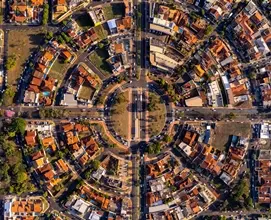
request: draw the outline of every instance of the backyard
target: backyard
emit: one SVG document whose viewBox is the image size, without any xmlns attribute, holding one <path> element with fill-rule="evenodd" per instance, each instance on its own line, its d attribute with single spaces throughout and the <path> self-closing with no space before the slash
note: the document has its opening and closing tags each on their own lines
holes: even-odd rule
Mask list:
<svg viewBox="0 0 271 220">
<path fill-rule="evenodd" d="M 31 53 L 32 52 L 37 49 L 40 44 L 42 43 L 44 34 L 44 30 L 41 28 L 33 28 L 35 29 L 30 28 L 32 29 L 16 30 L 10 30 L 8 34 L 8 42 L 9 40 L 8 49 L 8 56 L 9 58 L 14 57 L 14 59 L 15 63 L 13 67 L 8 70 L 8 84 L 14 86 L 14 88 L 16 87 L 18 78 L 19 78 L 24 68 L 26 62 Z"/>
<path fill-rule="evenodd" d="M 116 101 L 111 110 L 112 114 L 111 118 L 114 129 L 120 136 L 125 138 L 126 140 L 128 137 L 128 133 L 129 129 L 127 129 L 129 126 L 129 119 L 128 121 L 129 115 L 128 107 L 129 101 L 129 91 L 126 91 L 116 96 Z"/>
<path fill-rule="evenodd" d="M 107 58 L 109 58 L 109 56 L 108 52 L 104 49 L 101 49 L 99 48 L 89 56 L 89 59 L 93 65 L 97 68 L 103 73 L 106 75 L 107 75 L 111 74 L 111 70 L 109 65 L 106 61 Z"/>
<path fill-rule="evenodd" d="M 147 113 L 148 123 L 148 132 L 150 137 L 157 135 L 161 132 L 165 124 L 166 114 L 166 107 L 164 103 L 162 101 L 161 103 L 160 97 L 156 94 L 152 92 L 149 92 L 148 115 Z"/>
<path fill-rule="evenodd" d="M 231 135 L 242 136 L 240 137 L 246 138 L 250 137 L 251 131 L 251 123 L 247 122 L 242 123 L 238 122 L 218 122 L 220 123 L 216 123 L 215 129 L 213 129 L 211 134 L 210 145 L 215 147 L 216 148 L 221 150 L 224 151 L 227 144 Z"/>
</svg>

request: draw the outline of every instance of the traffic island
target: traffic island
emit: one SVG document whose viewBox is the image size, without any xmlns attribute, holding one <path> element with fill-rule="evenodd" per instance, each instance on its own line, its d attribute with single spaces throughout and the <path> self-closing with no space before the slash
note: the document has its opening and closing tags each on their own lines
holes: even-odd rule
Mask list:
<svg viewBox="0 0 271 220">
<path fill-rule="evenodd" d="M 152 137 L 160 134 L 165 124 L 166 116 L 166 107 L 161 98 L 157 94 L 153 92 L 149 92 L 148 95 L 148 100 L 147 111 L 148 109 L 147 115 L 148 129 L 147 127 L 149 138 L 153 138 Z"/>
<path fill-rule="evenodd" d="M 129 130 L 128 127 L 130 127 L 128 117 L 129 119 L 129 110 L 128 112 L 129 104 L 129 92 L 128 90 L 124 92 L 117 95 L 115 99 L 115 102 L 111 109 L 111 118 L 112 126 L 115 131 L 120 136 L 125 139 L 127 139 Z"/>
</svg>

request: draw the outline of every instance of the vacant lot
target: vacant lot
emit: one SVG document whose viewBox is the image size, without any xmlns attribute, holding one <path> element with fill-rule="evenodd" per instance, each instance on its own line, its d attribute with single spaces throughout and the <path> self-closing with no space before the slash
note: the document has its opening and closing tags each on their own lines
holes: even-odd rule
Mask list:
<svg viewBox="0 0 271 220">
<path fill-rule="evenodd" d="M 90 87 L 87 85 L 82 85 L 82 89 L 81 87 L 80 91 L 78 95 L 78 98 L 83 99 L 87 99 L 85 100 L 92 99 L 93 96 L 95 92 L 95 89 L 91 87 Z"/>
<path fill-rule="evenodd" d="M 229 140 L 229 138 L 232 134 L 233 135 L 244 137 L 250 137 L 251 133 L 251 124 L 247 122 L 246 123 L 234 122 L 218 122 L 220 123 L 216 123 L 216 126 L 214 130 L 212 130 L 212 132 L 210 141 L 210 145 L 211 145 L 223 151 L 225 148 Z"/>
<path fill-rule="evenodd" d="M 23 70 L 25 63 L 30 55 L 30 53 L 34 51 L 41 43 L 43 39 L 44 32 L 41 27 L 40 29 L 34 28 L 35 29 L 30 28 L 32 29 L 16 30 L 10 30 L 8 36 L 8 55 L 9 57 L 14 56 L 16 57 L 15 64 L 13 68 L 8 71 L 8 83 L 11 85 L 15 86 L 17 85 L 17 81 L 19 77 Z"/>
<path fill-rule="evenodd" d="M 93 28 L 99 39 L 100 40 L 106 39 L 108 35 L 109 31 L 104 28 L 104 25 L 100 25 L 93 27 Z"/>
<path fill-rule="evenodd" d="M 125 14 L 125 10 L 124 12 L 125 8 L 124 10 L 125 7 L 123 3 L 114 4 L 116 3 L 112 4 L 107 4 L 103 6 L 103 10 L 106 20 L 109 20 L 115 18 L 120 18 L 124 16 Z"/>
<path fill-rule="evenodd" d="M 109 58 L 109 55 L 107 51 L 103 49 L 97 49 L 96 51 L 92 53 L 89 57 L 89 59 L 95 67 L 96 67 L 103 73 L 107 75 L 111 74 L 111 71 L 109 65 L 106 61 L 107 58 Z"/>
<path fill-rule="evenodd" d="M 160 102 L 160 98 L 157 94 L 150 92 L 149 93 L 149 99 L 152 98 L 155 104 L 151 111 L 149 108 L 148 115 L 148 126 L 149 136 L 151 137 L 159 134 L 162 130 L 165 124 L 166 112 L 166 108 L 164 104 L 165 103 Z M 156 100 L 158 101 L 155 101 Z"/>
<path fill-rule="evenodd" d="M 113 106 L 111 110 L 112 112 L 112 117 L 111 117 L 114 129 L 120 136 L 125 138 L 126 139 L 128 138 L 128 134 L 129 130 L 128 127 L 129 110 L 128 112 L 129 96 L 129 92 L 127 91 L 120 94 L 116 97 L 116 102 L 114 106 Z"/>
<path fill-rule="evenodd" d="M 56 60 L 53 65 L 49 73 L 49 76 L 59 80 L 57 81 L 61 82 L 62 81 L 66 73 L 68 68 L 70 65 L 69 63 L 65 63 L 61 60 L 57 59 Z"/>
<path fill-rule="evenodd" d="M 85 13 L 81 15 L 76 19 L 76 23 L 82 28 L 85 29 L 89 29 L 89 28 L 94 26 L 94 24 L 88 13 Z"/>
</svg>

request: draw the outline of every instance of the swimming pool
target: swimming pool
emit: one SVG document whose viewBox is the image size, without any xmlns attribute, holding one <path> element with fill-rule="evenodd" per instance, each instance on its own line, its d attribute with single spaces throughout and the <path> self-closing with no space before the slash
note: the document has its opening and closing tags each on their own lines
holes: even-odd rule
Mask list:
<svg viewBox="0 0 271 220">
<path fill-rule="evenodd" d="M 49 91 L 45 91 L 44 93 L 43 91 L 43 96 L 49 97 L 50 96 L 50 92 Z"/>
</svg>

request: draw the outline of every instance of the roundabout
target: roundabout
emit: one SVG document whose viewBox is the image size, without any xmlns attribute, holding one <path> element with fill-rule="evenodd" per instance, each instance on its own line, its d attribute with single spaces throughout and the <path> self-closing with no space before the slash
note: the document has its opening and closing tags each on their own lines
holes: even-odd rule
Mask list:
<svg viewBox="0 0 271 220">
<path fill-rule="evenodd" d="M 163 138 L 167 133 L 170 124 L 173 120 L 174 116 L 173 117 L 172 105 L 169 101 L 169 98 L 155 82 L 146 80 L 144 75 L 139 80 L 131 81 L 127 83 L 123 83 L 116 85 L 114 89 L 107 95 L 104 106 L 105 123 L 112 136 L 121 144 L 126 146 L 127 148 L 140 142 L 146 142 L 155 141 Z"/>
</svg>

